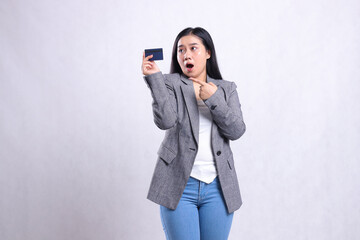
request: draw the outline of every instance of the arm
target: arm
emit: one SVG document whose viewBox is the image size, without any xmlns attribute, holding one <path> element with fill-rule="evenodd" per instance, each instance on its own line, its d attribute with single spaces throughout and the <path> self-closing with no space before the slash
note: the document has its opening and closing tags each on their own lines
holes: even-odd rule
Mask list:
<svg viewBox="0 0 360 240">
<path fill-rule="evenodd" d="M 212 115 L 214 121 L 217 125 L 219 127 L 219 131 L 227 138 L 231 140 L 235 140 L 241 137 L 244 133 L 246 129 L 246 126 L 243 120 L 241 106 L 236 88 L 236 84 L 233 82 L 231 85 L 230 95 L 228 100 L 226 103 L 224 90 L 220 86 L 212 96 L 204 101 L 204 102 L 209 108 Z"/>
<path fill-rule="evenodd" d="M 175 91 L 173 85 L 170 80 L 168 80 L 161 72 L 157 72 L 152 74 L 144 76 L 144 79 L 150 89 L 153 100 L 152 104 L 154 119 L 155 124 L 161 129 L 164 130 L 168 129 L 174 126 L 177 122 L 177 104 Z"/>
</svg>

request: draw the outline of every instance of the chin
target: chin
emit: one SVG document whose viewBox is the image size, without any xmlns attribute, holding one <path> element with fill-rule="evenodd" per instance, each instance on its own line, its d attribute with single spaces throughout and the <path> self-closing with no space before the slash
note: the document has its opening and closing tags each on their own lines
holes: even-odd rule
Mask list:
<svg viewBox="0 0 360 240">
<path fill-rule="evenodd" d="M 193 77 L 191 73 L 185 72 L 183 70 L 183 74 L 187 76 L 188 77 Z"/>
<path fill-rule="evenodd" d="M 200 75 L 199 74 L 195 72 L 189 72 L 185 70 L 187 69 L 184 70 L 182 69 L 183 74 L 187 76 L 187 77 L 191 77 L 196 78 Z"/>
<path fill-rule="evenodd" d="M 199 76 L 194 73 L 184 72 L 183 72 L 187 77 L 191 77 L 195 78 Z"/>
</svg>

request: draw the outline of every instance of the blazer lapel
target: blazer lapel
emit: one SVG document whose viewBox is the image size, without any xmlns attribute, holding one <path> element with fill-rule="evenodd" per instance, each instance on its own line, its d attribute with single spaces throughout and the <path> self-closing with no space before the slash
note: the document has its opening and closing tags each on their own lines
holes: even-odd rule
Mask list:
<svg viewBox="0 0 360 240">
<path fill-rule="evenodd" d="M 185 84 L 181 84 L 181 88 L 182 92 L 185 102 L 186 106 L 190 119 L 191 126 L 192 132 L 198 146 L 199 140 L 199 114 L 198 110 L 197 101 L 193 85 L 193 81 L 189 80 L 187 77 L 182 74 L 181 75 L 181 81 Z"/>
<path fill-rule="evenodd" d="M 192 132 L 197 144 L 199 143 L 199 114 L 197 102 L 193 85 L 193 81 L 189 80 L 184 74 L 181 74 L 180 77 L 183 84 L 181 84 L 181 88 L 182 92 L 185 102 L 186 106 L 190 119 L 191 126 Z M 212 78 L 207 75 L 207 82 L 212 82 L 219 87 L 218 81 Z"/>
<path fill-rule="evenodd" d="M 207 83 L 212 82 L 213 83 L 218 87 L 219 87 L 219 83 L 217 82 L 220 80 L 216 80 L 212 78 L 208 75 L 207 76 Z"/>
</svg>

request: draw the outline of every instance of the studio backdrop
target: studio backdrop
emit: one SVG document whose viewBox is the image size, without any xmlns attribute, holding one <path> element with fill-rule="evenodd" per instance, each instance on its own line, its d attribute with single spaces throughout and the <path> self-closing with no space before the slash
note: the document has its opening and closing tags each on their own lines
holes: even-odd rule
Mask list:
<svg viewBox="0 0 360 240">
<path fill-rule="evenodd" d="M 157 63 L 164 74 L 169 72 L 172 46 L 177 34 L 186 27 L 204 27 L 214 39 L 222 78 L 236 83 L 247 131 L 239 140 L 231 142 L 244 205 L 235 213 L 229 240 L 255 240 L 304 239 L 319 240 L 360 239 L 360 110 L 359 106 L 360 86 L 360 2 L 356 0 L 255 1 L 130 1 L 98 0 L 91 1 L 1 0 L 0 5 L 0 239 L 5 240 L 114 240 L 165 239 L 160 219 L 159 206 L 146 199 L 159 147 L 165 133 L 154 125 L 151 106 L 152 98 L 141 72 L 142 53 L 145 48 L 164 48 L 164 60 Z"/>
</svg>

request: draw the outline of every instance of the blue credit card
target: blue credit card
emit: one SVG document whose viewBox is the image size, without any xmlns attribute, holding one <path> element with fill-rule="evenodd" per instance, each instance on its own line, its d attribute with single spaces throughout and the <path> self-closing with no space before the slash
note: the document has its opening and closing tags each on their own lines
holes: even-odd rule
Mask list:
<svg viewBox="0 0 360 240">
<path fill-rule="evenodd" d="M 163 60 L 163 49 L 161 48 L 158 48 L 154 49 L 145 49 L 145 57 L 150 56 L 148 55 L 152 55 L 154 56 L 150 59 L 148 60 L 152 61 L 159 60 Z"/>
</svg>

